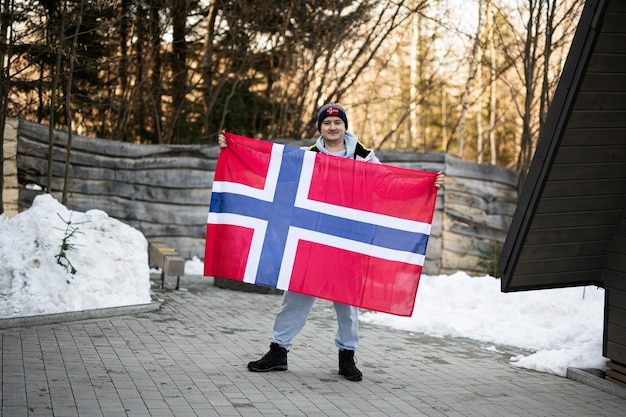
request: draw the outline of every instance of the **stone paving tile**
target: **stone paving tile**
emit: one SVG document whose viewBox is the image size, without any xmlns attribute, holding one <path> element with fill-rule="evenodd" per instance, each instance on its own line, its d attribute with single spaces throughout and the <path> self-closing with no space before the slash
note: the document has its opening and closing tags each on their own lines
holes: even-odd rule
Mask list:
<svg viewBox="0 0 626 417">
<path fill-rule="evenodd" d="M 521 351 L 501 345 L 496 353 L 482 348 L 481 344 L 470 340 L 437 338 L 361 323 L 361 344 L 356 357 L 365 379 L 358 383 L 350 382 L 337 375 L 337 352 L 333 342 L 336 329 L 333 304 L 319 299 L 302 334 L 297 337 L 289 355 L 289 371 L 273 373 L 255 373 L 247 371 L 246 362 L 260 358 L 268 349 L 274 315 L 280 304 L 280 295 L 245 293 L 216 288 L 208 278 L 182 277 L 182 291 L 158 288 L 161 280 L 154 281 L 155 295 L 164 301 L 161 310 L 123 316 L 29 326 L 0 330 L 0 385 L 0 415 L 4 417 L 54 416 L 104 417 L 306 416 L 537 416 L 624 416 L 626 399 L 565 378 L 513 367 L 507 360 Z"/>
</svg>

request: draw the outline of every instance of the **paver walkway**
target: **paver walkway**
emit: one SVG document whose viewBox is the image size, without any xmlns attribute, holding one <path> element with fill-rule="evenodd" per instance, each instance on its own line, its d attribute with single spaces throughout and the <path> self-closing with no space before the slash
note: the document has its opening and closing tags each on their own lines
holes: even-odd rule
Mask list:
<svg viewBox="0 0 626 417">
<path fill-rule="evenodd" d="M 268 349 L 274 315 L 280 303 L 280 296 L 232 291 L 214 287 L 209 279 L 198 277 L 182 277 L 182 291 L 158 289 L 159 279 L 155 280 L 154 292 L 164 301 L 160 311 L 49 324 L 37 324 L 0 330 L 1 412 L 2 417 L 44 416 L 48 417 L 93 416 L 180 417 L 201 416 L 625 416 L 626 399 L 573 380 L 514 367 L 508 361 L 520 351 L 502 346 L 495 352 L 485 349 L 480 343 L 468 340 L 435 338 L 362 323 L 358 364 L 364 374 L 363 382 L 350 382 L 337 375 L 337 353 L 333 341 L 336 328 L 334 310 L 331 303 L 319 299 L 302 334 L 298 336 L 290 353 L 288 371 L 263 374 L 246 371 L 246 362 L 260 358 Z"/>
</svg>

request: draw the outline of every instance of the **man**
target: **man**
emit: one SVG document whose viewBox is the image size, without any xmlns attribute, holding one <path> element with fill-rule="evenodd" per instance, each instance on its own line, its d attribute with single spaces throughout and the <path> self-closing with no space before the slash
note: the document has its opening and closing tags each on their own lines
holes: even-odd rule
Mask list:
<svg viewBox="0 0 626 417">
<path fill-rule="evenodd" d="M 270 351 L 259 360 L 248 363 L 248 370 L 256 372 L 283 371 L 288 369 L 287 354 L 294 338 L 298 335 L 305 325 L 316 298 L 294 292 L 284 291 L 282 304 L 275 319 L 273 330 L 273 340 L 270 345 Z M 325 105 L 319 110 L 317 120 L 317 128 L 321 135 L 308 150 L 367 162 L 380 163 L 374 152 L 366 148 L 359 142 L 357 137 L 347 131 L 348 121 L 344 108 L 340 105 L 335 103 L 330 103 Z M 339 350 L 339 374 L 343 376 L 350 381 L 362 381 L 362 373 L 355 365 L 354 354 L 358 344 L 358 308 L 341 303 L 333 302 L 337 317 L 338 328 L 334 342 Z M 225 135 L 219 135 L 217 144 L 224 149 L 227 145 Z M 433 186 L 438 188 L 443 184 L 444 175 L 440 172 Z"/>
</svg>

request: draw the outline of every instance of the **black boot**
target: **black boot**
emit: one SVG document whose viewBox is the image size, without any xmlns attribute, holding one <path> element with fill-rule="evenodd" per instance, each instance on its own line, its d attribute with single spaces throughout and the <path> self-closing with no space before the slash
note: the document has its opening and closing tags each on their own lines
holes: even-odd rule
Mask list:
<svg viewBox="0 0 626 417">
<path fill-rule="evenodd" d="M 354 381 L 362 381 L 362 374 L 356 366 L 354 358 L 354 350 L 339 350 L 339 375 L 343 375 L 347 380 Z"/>
<path fill-rule="evenodd" d="M 258 372 L 281 371 L 287 370 L 287 354 L 288 350 L 279 346 L 278 344 L 274 342 L 270 344 L 270 351 L 259 360 L 248 363 L 247 367 L 251 371 Z"/>
</svg>

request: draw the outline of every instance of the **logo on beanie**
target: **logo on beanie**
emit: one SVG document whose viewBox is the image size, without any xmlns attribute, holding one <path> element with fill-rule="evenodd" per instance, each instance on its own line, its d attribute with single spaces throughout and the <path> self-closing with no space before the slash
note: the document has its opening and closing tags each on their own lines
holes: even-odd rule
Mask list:
<svg viewBox="0 0 626 417">
<path fill-rule="evenodd" d="M 335 107 L 331 107 L 327 109 L 326 108 L 327 117 L 332 116 L 339 116 L 340 112 L 341 111 L 337 108 Z"/>
</svg>

